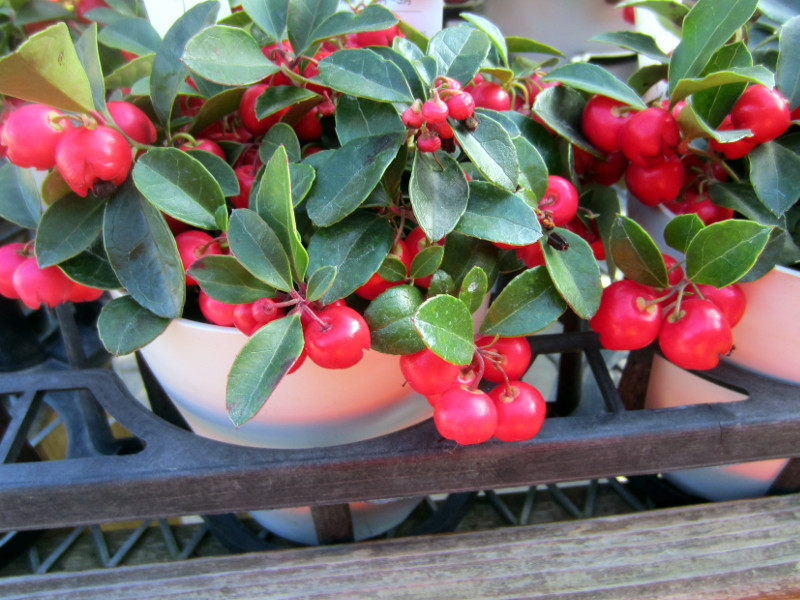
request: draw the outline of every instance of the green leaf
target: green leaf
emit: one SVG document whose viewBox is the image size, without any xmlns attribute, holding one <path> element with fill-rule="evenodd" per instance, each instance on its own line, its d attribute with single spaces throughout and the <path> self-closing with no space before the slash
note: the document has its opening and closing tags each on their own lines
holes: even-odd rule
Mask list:
<svg viewBox="0 0 800 600">
<path fill-rule="evenodd" d="M 438 295 L 424 302 L 417 310 L 411 319 L 412 323 L 427 347 L 437 355 L 448 362 L 459 365 L 467 365 L 472 361 L 474 350 L 474 341 L 473 320 L 469 309 L 466 304 L 457 298 L 447 295 Z"/>
<path fill-rule="evenodd" d="M 195 158 L 176 148 L 156 148 L 149 151 L 138 159 L 132 171 L 133 180 L 141 193 L 151 202 L 163 211 L 179 220 L 201 228 L 226 230 L 227 226 L 227 210 L 224 196 L 221 187 L 212 174 Z"/>
<path fill-rule="evenodd" d="M 686 253 L 688 246 L 691 241 L 705 226 L 701 219 L 695 213 L 689 213 L 674 217 L 664 228 L 664 239 L 669 246 L 683 254 Z"/>
<path fill-rule="evenodd" d="M 414 98 L 403 72 L 395 63 L 384 58 L 374 51 L 367 49 L 344 49 L 331 54 L 318 63 L 319 75 L 325 85 L 346 94 L 388 102 L 412 102 Z"/>
<path fill-rule="evenodd" d="M 520 174 L 518 184 L 522 187 L 532 191 L 536 197 L 540 198 L 544 196 L 548 183 L 548 169 L 544 159 L 534 145 L 525 138 L 521 136 L 512 139 L 516 149 L 520 167 Z"/>
<path fill-rule="evenodd" d="M 78 255 L 59 264 L 60 268 L 66 273 L 68 277 L 86 286 L 109 290 L 119 289 L 121 285 L 110 264 L 100 237 L 91 246 Z"/>
<path fill-rule="evenodd" d="M 543 122 L 571 143 L 590 153 L 597 152 L 582 135 L 580 123 L 586 101 L 581 93 L 567 86 L 560 85 L 544 89 L 537 95 L 532 108 L 533 112 L 541 118 Z"/>
<path fill-rule="evenodd" d="M 185 152 L 202 164 L 218 183 L 224 196 L 234 196 L 238 194 L 240 190 L 238 180 L 232 167 L 225 161 L 216 155 L 207 151 L 196 149 L 190 149 Z"/>
<path fill-rule="evenodd" d="M 292 198 L 293 206 L 297 206 L 306 196 L 311 187 L 316 176 L 316 172 L 313 167 L 307 164 L 290 163 L 290 179 L 292 183 Z"/>
<path fill-rule="evenodd" d="M 590 63 L 570 63 L 551 70 L 542 80 L 543 82 L 554 81 L 559 81 L 573 88 L 581 90 L 591 94 L 601 94 L 618 100 L 633 107 L 643 109 L 647 106 L 637 93 L 607 70 L 597 65 Z"/>
<path fill-rule="evenodd" d="M 98 49 L 97 30 L 97 25 L 94 23 L 87 27 L 75 44 L 75 48 L 81 63 L 89 81 L 93 100 L 94 107 L 103 114 L 107 114 L 105 100 L 105 89 L 103 73 Z"/>
<path fill-rule="evenodd" d="M 371 335 L 371 346 L 374 350 L 388 354 L 400 355 L 413 353 L 424 349 L 425 345 L 412 323 L 411 319 L 423 301 L 422 292 L 416 287 L 412 285 L 398 285 L 388 289 L 372 301 L 364 313 L 364 317 L 370 329 Z"/>
<path fill-rule="evenodd" d="M 350 141 L 335 151 L 329 159 L 318 169 L 316 178 L 306 199 L 308 215 L 316 225 L 324 227 L 334 224 L 355 210 L 366 199 L 396 155 L 404 139 L 405 134 L 401 132 L 358 138 Z"/>
<path fill-rule="evenodd" d="M 297 228 L 292 197 L 292 186 L 288 159 L 284 146 L 279 146 L 266 165 L 258 186 L 256 198 L 256 211 L 276 234 L 282 247 L 290 259 L 293 276 L 296 281 L 302 281 L 305 277 L 308 261 L 308 255 L 303 245 Z"/>
<path fill-rule="evenodd" d="M 433 244 L 424 248 L 417 253 L 412 260 L 409 270 L 409 276 L 413 279 L 425 277 L 434 274 L 441 264 L 444 252 L 444 247 L 438 244 Z"/>
<path fill-rule="evenodd" d="M 750 183 L 739 183 L 725 182 L 711 184 L 708 189 L 709 196 L 714 203 L 724 207 L 730 208 L 742 214 L 748 219 L 764 224 L 773 225 L 779 225 L 783 222 L 784 218 L 777 215 L 763 204 Z"/>
<path fill-rule="evenodd" d="M 412 93 L 415 98 L 425 98 L 428 94 L 427 90 L 432 84 L 433 79 L 436 75 L 436 63 L 434 57 L 424 57 L 418 61 L 411 62 L 403 55 L 391 47 L 383 46 L 373 46 L 369 48 L 380 56 L 396 65 L 402 72 L 407 82 Z M 428 78 L 431 74 L 430 83 L 428 83 Z M 401 38 L 397 37 L 396 40 Z"/>
<path fill-rule="evenodd" d="M 428 296 L 432 297 L 439 294 L 453 294 L 455 291 L 455 283 L 450 275 L 446 272 L 442 270 L 438 270 L 432 275 L 428 290 Z"/>
<path fill-rule="evenodd" d="M 185 297 L 185 272 L 173 235 L 160 212 L 137 190 L 131 181 L 127 180 L 108 202 L 104 215 L 103 230 L 103 241 L 109 261 L 118 279 L 136 302 L 156 315 L 166 318 L 177 318 L 181 315 Z"/>
<path fill-rule="evenodd" d="M 762 202 L 766 206 L 775 214 L 779 216 L 785 213 L 800 197 L 800 156 L 775 141 L 757 145 L 749 154 L 751 181 L 755 190 Z"/>
<path fill-rule="evenodd" d="M 599 266 L 590 246 L 583 238 L 572 232 L 562 228 L 554 229 L 570 246 L 565 250 L 557 250 L 548 244 L 543 246 L 547 269 L 555 286 L 571 308 L 578 316 L 584 319 L 588 319 L 592 317 L 599 307 L 602 290 Z"/>
<path fill-rule="evenodd" d="M 470 26 L 463 25 L 445 28 L 435 34 L 429 42 L 427 54 L 435 58 L 438 65 L 438 74 L 453 78 L 464 84 L 470 81 L 479 70 L 483 61 L 488 55 L 492 42 L 487 34 Z"/>
<path fill-rule="evenodd" d="M 668 73 L 668 69 L 667 65 L 661 64 L 649 64 L 639 68 L 630 75 L 627 80 L 628 86 L 638 94 L 643 95 L 655 85 L 661 81 L 666 79 Z"/>
<path fill-rule="evenodd" d="M 265 77 L 278 71 L 278 67 L 265 57 L 255 39 L 247 32 L 239 28 L 220 25 L 214 25 L 203 29 L 190 39 L 185 47 L 182 60 L 193 72 L 210 81 L 226 85 L 249 85 L 260 81 Z"/>
<path fill-rule="evenodd" d="M 475 313 L 483 303 L 488 291 L 488 279 L 485 272 L 481 268 L 476 266 L 471 269 L 463 280 L 459 292 L 459 300 L 466 304 L 471 313 Z"/>
<path fill-rule="evenodd" d="M 13 21 L 17 26 L 21 27 L 25 25 L 55 20 L 67 20 L 74 17 L 74 13 L 60 4 L 47 1 L 33 1 L 16 0 L 5 3 L 5 6 L 0 10 L 5 16 L 9 15 L 10 10 L 14 9 L 16 11 L 13 15 Z"/>
<path fill-rule="evenodd" d="M 255 105 L 255 112 L 258 119 L 263 119 L 287 107 L 318 97 L 318 94 L 308 89 L 291 85 L 280 85 L 266 88 L 257 98 Z"/>
<path fill-rule="evenodd" d="M 564 56 L 563 52 L 551 46 L 531 39 L 518 36 L 506 36 L 505 41 L 509 54 L 524 53 L 539 53 L 557 56 Z"/>
<path fill-rule="evenodd" d="M 296 162 L 300 160 L 301 156 L 300 142 L 294 129 L 288 124 L 279 122 L 272 126 L 264 136 L 259 147 L 259 159 L 264 163 L 268 162 L 277 150 L 282 148 L 292 162 Z"/>
<path fill-rule="evenodd" d="M 445 239 L 445 250 L 440 269 L 449 274 L 453 281 L 454 289 L 460 286 L 470 270 L 476 265 L 486 272 L 490 287 L 493 286 L 498 274 L 498 263 L 499 249 L 490 242 L 467 236 L 454 231 Z"/>
<path fill-rule="evenodd" d="M 73 257 L 85 250 L 96 240 L 101 231 L 105 201 L 91 196 L 84 198 L 72 194 L 54 203 L 43 214 L 36 233 L 35 253 L 40 267 L 43 268 L 54 265 Z"/>
<path fill-rule="evenodd" d="M 87 74 L 84 70 L 70 36 L 66 23 L 60 22 L 32 35 L 13 52 L 0 59 L 0 93 L 31 102 L 44 104 L 60 110 L 80 112 L 88 112 L 94 109 L 92 90 Z"/>
<path fill-rule="evenodd" d="M 746 83 L 731 83 L 696 92 L 692 95 L 691 104 L 693 109 L 704 121 L 713 127 L 719 126 L 747 85 Z M 753 58 L 744 42 L 737 42 L 732 44 L 727 44 L 714 53 L 703 71 L 702 76 L 707 76 L 716 72 L 732 70 L 730 69 L 753 67 Z"/>
<path fill-rule="evenodd" d="M 242 0 L 241 4 L 243 9 L 258 27 L 270 36 L 269 37 L 276 42 L 283 39 L 283 35 L 286 29 L 289 7 L 289 0 L 270 0 L 270 2 L 265 2 L 262 0 Z"/>
<path fill-rule="evenodd" d="M 262 281 L 271 286 L 281 291 L 288 291 L 292 289 L 292 274 L 290 260 L 277 234 L 257 213 L 248 209 L 237 209 L 232 212 L 227 233 L 231 251 L 246 269 Z"/>
<path fill-rule="evenodd" d="M 336 120 L 336 133 L 341 144 L 345 144 L 350 141 L 358 138 L 404 131 L 405 127 L 395 109 L 388 104 L 367 99 L 343 95 L 338 100 L 335 116 Z"/>
<path fill-rule="evenodd" d="M 206 255 L 194 261 L 187 271 L 198 283 L 205 293 L 217 300 L 230 304 L 237 304 L 251 302 L 264 297 L 271 297 L 275 296 L 275 290 L 261 281 L 250 273 L 233 255 Z"/>
<path fill-rule="evenodd" d="M 323 297 L 323 302 L 328 303 L 349 295 L 362 285 L 376 272 L 391 249 L 394 239 L 394 230 L 391 224 L 376 214 L 368 212 L 358 212 L 330 227 L 317 230 L 308 244 L 309 262 L 309 272 L 314 272 L 324 266 L 337 267 L 338 275 L 333 284 Z"/>
<path fill-rule="evenodd" d="M 466 178 L 458 162 L 448 155 L 442 153 L 438 156 L 441 166 L 430 153 L 416 152 L 409 187 L 409 195 L 416 219 L 429 238 L 434 241 L 440 240 L 453 230 L 466 210 L 469 197 L 469 189 Z"/>
<path fill-rule="evenodd" d="M 99 336 L 104 346 L 111 354 L 119 356 L 129 354 L 145 346 L 159 336 L 169 325 L 170 319 L 158 316 L 135 302 L 130 296 L 126 295 L 112 300 L 102 307 L 97 323 Z"/>
<path fill-rule="evenodd" d="M 269 322 L 257 330 L 248 340 L 234 361 L 229 375 L 226 397 L 226 403 L 229 416 L 236 427 L 243 425 L 257 414 L 281 380 L 301 354 L 304 346 L 303 335 L 299 315 L 295 314 Z"/>
<path fill-rule="evenodd" d="M 670 57 L 660 49 L 653 36 L 643 33 L 635 31 L 616 31 L 601 33 L 593 36 L 587 41 L 592 42 L 608 43 L 628 49 L 661 63 L 667 63 Z"/>
<path fill-rule="evenodd" d="M 463 216 L 456 226 L 457 230 L 464 234 L 494 242 L 501 242 L 512 245 L 521 246 L 533 243 L 542 236 L 542 230 L 535 212 L 524 200 L 515 194 L 486 182 L 472 181 L 469 185 L 469 203 Z"/>
<path fill-rule="evenodd" d="M 532 144 L 544 161 L 549 173 L 561 172 L 563 168 L 559 147 L 554 137 L 549 133 L 545 127 L 533 119 L 516 111 L 511 111 L 507 116 L 513 120 L 520 132 L 520 136 Z M 525 171 L 528 169 L 525 156 L 521 154 L 519 158 L 521 171 Z M 530 180 L 530 173 L 521 172 L 519 182 L 522 186 L 526 179 Z M 517 154 L 521 153 L 514 139 Z"/>
<path fill-rule="evenodd" d="M 614 277 L 616 267 L 614 263 L 610 246 L 611 233 L 616 217 L 621 211 L 620 201 L 615 188 L 599 185 L 585 187 L 580 198 L 580 206 L 586 209 L 591 213 L 597 215 L 595 223 L 602 240 L 606 258 L 606 263 L 609 276 Z"/>
<path fill-rule="evenodd" d="M 155 54 L 149 54 L 147 55 L 138 57 L 116 69 L 107 75 L 105 79 L 105 87 L 110 90 L 114 89 L 131 88 L 139 81 L 149 76 L 155 56 Z"/>
<path fill-rule="evenodd" d="M 506 337 L 513 337 L 531 335 L 545 328 L 557 320 L 566 309 L 567 305 L 554 285 L 545 267 L 541 266 L 524 271 L 511 280 L 491 304 L 481 327 L 481 333 Z"/>
<path fill-rule="evenodd" d="M 337 268 L 333 266 L 323 266 L 313 272 L 309 278 L 306 291 L 306 298 L 310 301 L 316 301 L 323 297 L 326 292 L 330 289 L 337 275 Z"/>
<path fill-rule="evenodd" d="M 478 126 L 476 130 L 470 131 L 461 123 L 453 128 L 457 140 L 464 152 L 487 180 L 505 189 L 512 191 L 516 189 L 519 176 L 519 164 L 516 152 L 516 148 L 507 131 L 496 121 L 483 114 L 477 113 Z"/>
<path fill-rule="evenodd" d="M 185 12 L 168 30 L 154 58 L 150 78 L 150 94 L 153 108 L 163 124 L 169 124 L 173 104 L 189 72 L 188 68 L 182 60 L 183 50 L 188 41 L 198 32 L 205 27 L 213 24 L 219 9 L 219 2 L 215 0 L 197 4 Z"/>
<path fill-rule="evenodd" d="M 299 56 L 304 54 L 314 40 L 314 31 L 336 12 L 339 0 L 290 0 L 288 15 L 288 37 L 295 54 Z"/>
<path fill-rule="evenodd" d="M 398 19 L 387 7 L 376 4 L 369 4 L 359 12 L 346 11 L 338 12 L 330 16 L 313 30 L 311 37 L 313 41 L 319 41 L 351 33 L 369 31 L 380 31 L 391 27 L 397 24 Z"/>
<path fill-rule="evenodd" d="M 708 225 L 695 236 L 686 251 L 686 276 L 695 283 L 711 285 L 720 288 L 735 282 L 749 271 L 768 242 L 772 228 L 737 218 Z"/>
<path fill-rule="evenodd" d="M 106 25 L 99 34 L 98 38 L 101 43 L 106 46 L 130 52 L 136 55 L 143 56 L 157 52 L 162 40 L 159 34 L 147 19 L 136 17 L 128 17 Z"/>
<path fill-rule="evenodd" d="M 204 101 L 187 130 L 191 135 L 197 135 L 209 126 L 219 121 L 228 115 L 237 111 L 245 88 L 240 87 L 225 90 L 212 96 Z"/>
<path fill-rule="evenodd" d="M 24 169 L 7 162 L 0 167 L 0 217 L 12 222 L 24 228 L 31 229 L 36 229 L 42 214 L 39 191 L 33 176 L 35 169 Z"/>
<path fill-rule="evenodd" d="M 470 23 L 480 30 L 486 33 L 498 54 L 503 65 L 508 66 L 508 50 L 504 36 L 498 27 L 486 18 L 476 14 L 467 12 L 460 12 L 459 17 Z"/>
<path fill-rule="evenodd" d="M 661 252 L 656 244 L 646 231 L 638 223 L 623 215 L 618 215 L 611 229 L 610 247 L 612 256 L 615 264 L 627 277 L 645 285 L 661 288 L 668 286 L 666 266 Z"/>
<path fill-rule="evenodd" d="M 691 9 L 683 20 L 681 41 L 674 50 L 670 61 L 669 76 L 669 90 L 671 95 L 680 80 L 698 76 L 715 52 L 733 36 L 754 15 L 759 0 L 699 0 Z"/>
<path fill-rule="evenodd" d="M 404 281 L 408 277 L 408 272 L 404 262 L 397 256 L 389 253 L 381 264 L 377 272 L 383 279 L 392 282 Z"/>
<path fill-rule="evenodd" d="M 784 24 L 780 31 L 779 46 L 780 50 L 777 65 L 777 86 L 783 96 L 788 99 L 790 108 L 793 109 L 800 105 L 800 16 L 795 16 Z"/>
<path fill-rule="evenodd" d="M 774 76 L 771 71 L 760 65 L 750 67 L 733 68 L 726 71 L 718 71 L 698 79 L 684 79 L 677 83 L 673 91 L 670 99 L 673 104 L 678 101 L 699 92 L 730 84 L 736 84 L 759 83 L 767 87 L 773 88 L 774 82 Z"/>
</svg>

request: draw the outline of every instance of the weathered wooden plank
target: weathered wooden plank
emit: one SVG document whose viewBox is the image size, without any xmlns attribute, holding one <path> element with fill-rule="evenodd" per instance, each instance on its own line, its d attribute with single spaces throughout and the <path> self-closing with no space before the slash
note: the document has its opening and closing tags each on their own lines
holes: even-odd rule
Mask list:
<svg viewBox="0 0 800 600">
<path fill-rule="evenodd" d="M 0 597 L 51 600 L 135 599 L 145 597 L 155 600 L 182 597 L 219 600 L 313 598 L 339 599 L 424 598 L 583 598 L 623 600 L 627 598 L 689 599 L 732 598 L 797 598 L 800 588 L 800 495 L 713 504 L 531 526 L 254 554 L 81 573 L 0 580 Z"/>
</svg>

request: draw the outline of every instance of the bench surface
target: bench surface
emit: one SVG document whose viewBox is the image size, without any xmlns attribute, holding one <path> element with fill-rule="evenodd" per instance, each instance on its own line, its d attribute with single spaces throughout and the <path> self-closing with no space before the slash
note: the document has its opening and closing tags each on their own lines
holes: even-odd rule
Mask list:
<svg viewBox="0 0 800 600">
<path fill-rule="evenodd" d="M 614 516 L 498 529 L 265 552 L 102 570 L 0 579 L 0 599 L 117 600 L 187 598 L 222 600 L 293 599 L 470 599 L 525 598 L 615 600 L 638 598 L 658 600 L 685 599 L 800 598 L 800 494 L 752 500 L 706 504 Z"/>
</svg>

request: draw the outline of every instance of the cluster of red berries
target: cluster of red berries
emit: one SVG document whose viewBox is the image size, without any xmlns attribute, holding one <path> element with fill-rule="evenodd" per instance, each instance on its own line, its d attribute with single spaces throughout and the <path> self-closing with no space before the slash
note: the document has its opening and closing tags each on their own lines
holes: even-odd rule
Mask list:
<svg viewBox="0 0 800 600">
<path fill-rule="evenodd" d="M 700 370 L 710 369 L 718 364 L 720 355 L 727 355 L 733 348 L 733 329 L 743 316 L 747 302 L 740 286 L 734 284 L 721 288 L 694 284 L 685 279 L 682 268 L 670 256 L 665 256 L 669 277 L 670 288 L 658 289 L 626 279 L 613 282 L 603 290 L 599 309 L 589 322 L 590 327 L 599 334 L 600 343 L 607 349 L 628 351 L 642 348 L 657 340 L 665 357 L 682 368 Z"/>
<path fill-rule="evenodd" d="M 545 417 L 546 405 L 543 397 L 535 387 L 521 380 L 530 365 L 531 357 L 530 345 L 524 337 L 501 338 L 483 336 L 476 339 L 474 357 L 470 365 L 463 367 L 447 362 L 426 348 L 415 353 L 399 357 L 401 369 L 410 387 L 427 398 L 434 409 L 434 422 L 438 431 L 444 438 L 453 440 L 463 445 L 480 443 L 494 437 L 502 441 L 520 441 L 530 439 L 539 432 Z M 477 388 L 481 380 L 498 384 L 488 393 Z"/>
<path fill-rule="evenodd" d="M 68 278 L 58 266 L 40 268 L 32 251 L 31 244 L 15 242 L 0 247 L 0 295 L 12 299 L 19 299 L 29 308 L 36 310 L 43 304 L 49 307 L 54 307 L 65 302 L 80 302 L 97 300 L 104 291 L 83 285 Z"/>
<path fill-rule="evenodd" d="M 574 147 L 575 169 L 580 177 L 606 185 L 612 185 L 623 177 L 628 190 L 632 196 L 647 206 L 664 204 L 676 214 L 695 212 L 706 224 L 730 218 L 733 211 L 713 205 L 707 194 L 707 183 L 727 179 L 723 160 L 743 157 L 757 145 L 775 139 L 788 129 L 791 119 L 787 100 L 775 89 L 756 84 L 748 87 L 736 102 L 720 126 L 720 130 L 743 129 L 752 133 L 738 141 L 721 143 L 709 137 L 705 148 L 689 146 L 692 140 L 682 134 L 676 118 L 686 104 L 679 102 L 670 110 L 663 104 L 639 110 L 609 97 L 595 95 L 588 100 L 582 114 L 581 127 L 583 135 L 604 156 L 598 157 Z"/>
<path fill-rule="evenodd" d="M 401 114 L 404 125 L 415 132 L 417 149 L 422 152 L 435 152 L 445 145 L 445 150 L 452 151 L 455 147 L 454 132 L 448 118 L 464 122 L 466 127 L 472 130 L 478 125 L 473 116 L 476 104 L 472 95 L 463 89 L 461 83 L 452 78 L 441 76 L 434 81 L 434 87 L 431 97 L 423 102 L 419 98 Z"/>
</svg>

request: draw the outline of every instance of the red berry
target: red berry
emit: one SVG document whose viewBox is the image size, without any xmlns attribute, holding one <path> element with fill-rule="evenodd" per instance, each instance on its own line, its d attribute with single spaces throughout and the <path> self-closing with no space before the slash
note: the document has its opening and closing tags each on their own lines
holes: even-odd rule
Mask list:
<svg viewBox="0 0 800 600">
<path fill-rule="evenodd" d="M 632 115 L 623 126 L 620 131 L 620 147 L 626 158 L 634 164 L 644 167 L 653 166 L 674 155 L 681 138 L 679 129 L 676 121 L 670 112 L 658 107 L 651 107 Z"/>
<path fill-rule="evenodd" d="M 472 95 L 468 92 L 461 91 L 452 95 L 447 98 L 446 103 L 451 117 L 457 120 L 462 120 L 474 115 L 475 101 Z"/>
<path fill-rule="evenodd" d="M 198 138 L 194 144 L 183 144 L 179 146 L 179 149 L 186 151 L 187 150 L 201 150 L 209 152 L 226 161 L 226 157 L 221 147 L 214 141 L 206 139 Z"/>
<path fill-rule="evenodd" d="M 592 145 L 605 154 L 609 154 L 620 151 L 620 132 L 622 128 L 632 115 L 630 106 L 609 97 L 594 94 L 587 102 L 582 113 L 581 128 L 583 135 Z"/>
<path fill-rule="evenodd" d="M 728 159 L 733 160 L 744 157 L 758 144 L 753 140 L 752 136 L 749 136 L 732 142 L 719 142 L 712 138 L 709 141 L 709 147 L 714 151 L 720 153 Z M 721 131 L 726 131 L 735 129 L 730 114 L 723 119 L 723 121 L 717 129 Z"/>
<path fill-rule="evenodd" d="M 632 350 L 642 348 L 653 342 L 658 335 L 662 319 L 661 306 L 653 301 L 658 297 L 654 288 L 626 279 L 613 282 L 603 290 L 599 308 L 589 322 L 591 329 L 599 334 L 599 341 L 604 348 L 611 350 Z"/>
<path fill-rule="evenodd" d="M 73 281 L 73 290 L 68 300 L 74 303 L 93 301 L 99 299 L 104 290 L 84 285 Z"/>
<path fill-rule="evenodd" d="M 665 207 L 674 213 L 679 214 L 695 213 L 705 225 L 707 225 L 732 218 L 735 212 L 732 209 L 716 205 L 708 196 L 707 192 L 700 193 L 695 190 L 687 190 L 684 194 L 683 200 L 679 202 L 678 201 L 665 203 Z"/>
<path fill-rule="evenodd" d="M 251 336 L 262 324 L 255 320 L 252 311 L 252 303 L 243 303 L 235 305 L 233 312 L 232 317 L 234 326 L 247 336 Z"/>
<path fill-rule="evenodd" d="M 771 89 L 759 83 L 748 87 L 735 103 L 730 112 L 733 129 L 750 129 L 753 134 L 749 141 L 756 143 L 763 143 L 773 140 L 785 132 L 791 124 L 791 117 L 788 102 L 777 89 Z"/>
<path fill-rule="evenodd" d="M 322 133 L 322 128 L 320 120 L 320 116 L 318 107 L 314 107 L 306 113 L 294 124 L 293 128 L 297 136 L 299 141 L 303 144 L 314 141 L 318 141 L 321 137 Z"/>
<path fill-rule="evenodd" d="M 240 117 L 244 126 L 252 135 L 256 136 L 264 134 L 273 125 L 279 121 L 281 117 L 288 109 L 288 107 L 277 112 L 260 119 L 256 115 L 255 108 L 256 100 L 268 87 L 265 83 L 251 85 L 242 95 L 240 100 L 239 111 Z"/>
<path fill-rule="evenodd" d="M 462 367 L 448 362 L 441 358 L 427 347 L 415 353 L 407 355 L 401 355 L 399 360 L 401 371 L 412 389 L 426 396 L 441 394 L 456 385 Z"/>
<path fill-rule="evenodd" d="M 143 144 L 153 144 L 157 138 L 157 133 L 154 125 L 145 112 L 135 105 L 131 103 L 123 101 L 109 101 L 106 105 L 109 113 L 117 126 L 129 137 L 136 142 Z"/>
<path fill-rule="evenodd" d="M 21 301 L 29 308 L 35 310 L 43 304 L 49 307 L 54 307 L 69 300 L 73 290 L 74 284 L 56 265 L 40 269 L 34 256 L 25 259 L 14 272 L 13 279 L 13 285 Z"/>
<path fill-rule="evenodd" d="M 211 297 L 203 291 L 201 289 L 198 296 L 198 302 L 200 310 L 203 315 L 210 323 L 225 327 L 230 327 L 234 325 L 234 311 L 238 305 L 225 303 Z"/>
<path fill-rule="evenodd" d="M 574 148 L 575 170 L 581 179 L 598 183 L 602 185 L 609 186 L 613 185 L 618 182 L 623 175 L 628 165 L 628 159 L 620 152 L 616 152 L 606 155 L 605 158 L 598 158 L 575 146 Z"/>
<path fill-rule="evenodd" d="M 247 164 L 238 166 L 234 170 L 235 175 L 239 184 L 239 194 L 230 197 L 231 202 L 236 209 L 249 208 L 249 201 L 253 183 L 256 176 L 256 169 L 253 165 Z"/>
<path fill-rule="evenodd" d="M 578 195 L 577 191 L 570 181 L 562 177 L 555 175 L 549 175 L 547 188 L 543 197 L 539 202 L 539 209 L 545 211 L 554 226 L 562 226 L 572 219 L 575 215 L 578 207 Z"/>
<path fill-rule="evenodd" d="M 356 311 L 346 306 L 328 306 L 317 313 L 317 317 L 304 327 L 305 348 L 309 358 L 320 367 L 331 369 L 342 369 L 351 367 L 358 363 L 363 357 L 363 352 L 369 349 L 371 341 L 370 331 L 364 318 Z"/>
<path fill-rule="evenodd" d="M 714 303 L 722 312 L 731 328 L 736 326 L 743 316 L 746 309 L 746 298 L 740 286 L 736 283 L 721 288 L 717 288 L 713 286 L 701 284 L 697 285 L 697 287 L 704 298 Z"/>
<path fill-rule="evenodd" d="M 546 403 L 540 392 L 534 386 L 519 380 L 496 386 L 489 394 L 495 405 L 497 413 L 497 426 L 493 436 L 502 441 L 524 441 L 532 438 L 540 431 L 546 415 Z"/>
<path fill-rule="evenodd" d="M 586 225 L 579 215 L 576 214 L 571 220 L 564 225 L 565 228 L 577 234 L 589 243 L 596 260 L 605 260 L 605 248 L 601 237 L 599 231 L 596 219 L 589 219 L 589 226 Z"/>
<path fill-rule="evenodd" d="M 187 271 L 193 262 L 206 255 L 218 255 L 224 253 L 218 242 L 212 236 L 205 232 L 200 230 L 190 230 L 180 233 L 175 236 L 176 245 L 185 271 Z M 186 280 L 186 285 L 197 285 L 196 280 L 187 273 Z"/>
<path fill-rule="evenodd" d="M 425 129 L 422 134 L 418 138 L 416 143 L 417 145 L 417 149 L 422 152 L 435 152 L 441 148 L 441 139 L 438 134 Z"/>
<path fill-rule="evenodd" d="M 10 162 L 22 168 L 51 169 L 55 164 L 56 146 L 64 134 L 74 128 L 69 120 L 60 117 L 64 114 L 57 110 L 41 104 L 27 104 L 16 109 L 7 117 L 0 136 L 0 142 L 7 150 L 7 157 Z"/>
<path fill-rule="evenodd" d="M 274 298 L 264 297 L 257 300 L 252 303 L 252 313 L 254 318 L 261 324 L 265 324 L 284 316 L 284 311 L 283 307 L 276 305 L 279 303 Z"/>
<path fill-rule="evenodd" d="M 669 159 L 650 167 L 645 167 L 631 163 L 625 173 L 625 182 L 630 193 L 638 200 L 648 206 L 655 206 L 661 203 L 674 200 L 683 188 L 684 168 L 678 156 L 674 156 Z"/>
<path fill-rule="evenodd" d="M 402 121 L 405 126 L 410 129 L 420 129 L 424 123 L 424 119 L 419 106 L 419 101 L 417 100 L 413 105 L 404 110 L 401 116 Z"/>
<path fill-rule="evenodd" d="M 721 309 L 710 301 L 697 298 L 683 299 L 678 312 L 674 306 L 665 317 L 658 338 L 660 347 L 666 358 L 681 368 L 703 370 L 717 366 L 720 354 L 727 354 L 732 348 L 733 342 L 731 329 Z"/>
<path fill-rule="evenodd" d="M 439 98 L 438 94 L 434 94 L 434 97 L 424 102 L 421 108 L 421 114 L 424 120 L 428 122 L 430 125 L 434 125 L 445 122 L 449 114 L 448 105 Z"/>
<path fill-rule="evenodd" d="M 393 25 L 392 27 L 382 30 L 377 31 L 359 32 L 354 35 L 354 39 L 357 44 L 362 47 L 371 46 L 391 46 L 394 38 L 401 34 L 398 25 Z"/>
<path fill-rule="evenodd" d="M 8 298 L 17 299 L 19 296 L 14 287 L 13 280 L 14 272 L 28 257 L 25 252 L 26 243 L 10 243 L 0 247 L 0 294 Z"/>
<path fill-rule="evenodd" d="M 484 369 L 483 378 L 489 381 L 497 383 L 519 379 L 524 375 L 530 365 L 532 354 L 529 342 L 525 337 L 500 337 L 495 342 L 492 336 L 483 336 L 475 341 L 484 360 Z"/>
<path fill-rule="evenodd" d="M 481 443 L 491 438 L 497 427 L 497 411 L 494 403 L 487 393 L 477 390 L 473 390 L 460 385 L 452 388 L 442 394 L 434 408 L 434 422 L 438 432 L 445 438 L 453 440 L 460 444 L 465 445 Z"/>
<path fill-rule="evenodd" d="M 74 7 L 79 20 L 85 23 L 91 23 L 92 21 L 86 17 L 86 13 L 97 8 L 107 8 L 108 6 L 104 0 L 76 0 Z"/>
<path fill-rule="evenodd" d="M 516 249 L 516 256 L 524 263 L 527 268 L 533 268 L 537 266 L 545 265 L 545 261 L 543 249 L 540 243 L 538 241 L 531 244 Z"/>
<path fill-rule="evenodd" d="M 509 94 L 503 87 L 496 83 L 489 81 L 485 81 L 474 86 L 469 92 L 472 96 L 476 107 L 485 108 L 500 111 L 510 110 L 511 106 L 511 98 Z"/>
<path fill-rule="evenodd" d="M 96 184 L 107 181 L 118 187 L 125 181 L 132 165 L 132 154 L 130 146 L 122 134 L 108 126 L 99 125 L 95 128 L 79 127 L 67 131 L 58 142 L 55 153 L 56 165 L 61 176 L 73 191 L 84 198 Z"/>
</svg>

